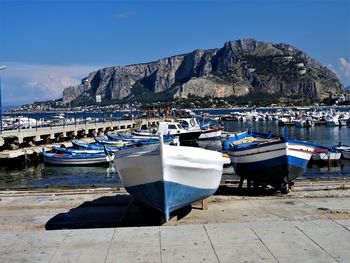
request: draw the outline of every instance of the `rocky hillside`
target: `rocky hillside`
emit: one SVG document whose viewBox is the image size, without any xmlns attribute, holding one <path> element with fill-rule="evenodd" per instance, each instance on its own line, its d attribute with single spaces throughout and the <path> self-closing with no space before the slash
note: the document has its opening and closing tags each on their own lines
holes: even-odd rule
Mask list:
<svg viewBox="0 0 350 263">
<path fill-rule="evenodd" d="M 103 100 L 123 100 L 132 94 L 139 95 L 139 99 L 148 96 L 155 99 L 164 98 L 186 98 L 191 95 L 201 97 L 209 96 L 214 97 L 242 96 L 254 91 L 273 94 L 283 97 L 299 97 L 322 98 L 331 93 L 338 93 L 343 92 L 344 88 L 334 73 L 303 52 L 288 44 L 281 44 L 267 43 L 250 39 L 243 39 L 227 42 L 221 49 L 196 50 L 188 54 L 178 55 L 148 63 L 124 66 L 119 66 L 104 68 L 89 74 L 86 82 L 76 86 L 66 88 L 63 93 L 63 103 L 66 104 L 80 99 L 84 90 L 84 85 L 90 95 L 102 95 Z"/>
</svg>

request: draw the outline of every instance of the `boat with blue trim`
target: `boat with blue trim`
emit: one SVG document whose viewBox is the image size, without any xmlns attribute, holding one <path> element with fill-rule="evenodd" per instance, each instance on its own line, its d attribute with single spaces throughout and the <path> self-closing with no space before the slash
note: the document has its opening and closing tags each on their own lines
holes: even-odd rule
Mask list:
<svg viewBox="0 0 350 263">
<path fill-rule="evenodd" d="M 328 162 L 326 163 L 336 162 L 340 160 L 342 154 L 340 153 L 342 152 L 336 149 L 332 149 L 324 146 L 317 146 L 314 151 L 313 155 L 312 156 L 312 160 L 316 162 Z"/>
<path fill-rule="evenodd" d="M 294 180 L 305 172 L 307 164 L 313 154 L 315 146 L 311 143 L 302 141 L 288 139 L 287 132 L 285 128 L 285 137 L 277 137 L 270 132 L 266 134 L 248 131 L 229 138 L 224 142 L 223 147 L 229 155 L 235 170 L 236 174 L 242 178 L 253 180 L 255 186 L 267 184 L 281 190 L 282 193 L 287 193 Z"/>
<path fill-rule="evenodd" d="M 224 160 L 222 153 L 195 147 L 164 145 L 162 133 L 160 133 L 160 143 L 131 148 L 119 151 L 115 156 L 114 163 L 120 177 L 125 188 L 135 200 L 142 202 L 164 213 L 167 222 L 170 217 L 170 213 L 176 210 L 199 200 L 204 199 L 215 193 L 219 185 L 222 175 Z"/>
<path fill-rule="evenodd" d="M 104 164 L 113 161 L 114 157 L 114 155 L 112 154 L 108 154 L 104 152 L 94 153 L 77 153 L 73 152 L 69 153 L 63 153 L 51 152 L 43 151 L 43 160 L 45 164 L 56 165 L 89 165 Z"/>
</svg>

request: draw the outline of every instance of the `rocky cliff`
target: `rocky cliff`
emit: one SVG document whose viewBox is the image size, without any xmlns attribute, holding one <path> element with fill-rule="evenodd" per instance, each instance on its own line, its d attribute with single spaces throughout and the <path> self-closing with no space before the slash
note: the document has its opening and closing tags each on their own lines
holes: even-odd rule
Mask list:
<svg viewBox="0 0 350 263">
<path fill-rule="evenodd" d="M 119 66 L 104 68 L 89 74 L 87 81 L 77 86 L 66 88 L 63 93 L 63 103 L 66 104 L 75 100 L 82 96 L 85 87 L 91 94 L 101 95 L 104 100 L 120 100 L 126 98 L 142 88 L 155 95 L 160 94 L 165 94 L 170 98 L 186 98 L 191 95 L 201 97 L 216 97 L 241 96 L 253 91 L 275 94 L 282 97 L 317 97 L 321 98 L 331 93 L 338 93 L 343 92 L 344 88 L 334 73 L 303 52 L 288 44 L 281 44 L 267 43 L 250 39 L 242 39 L 225 43 L 221 49 L 197 50 L 187 54 L 178 55 L 148 63 L 124 66 Z"/>
</svg>

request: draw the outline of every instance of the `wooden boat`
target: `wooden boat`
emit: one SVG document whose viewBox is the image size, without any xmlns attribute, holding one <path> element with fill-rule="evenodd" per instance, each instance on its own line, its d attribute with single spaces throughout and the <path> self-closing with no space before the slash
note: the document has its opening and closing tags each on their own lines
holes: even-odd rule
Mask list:
<svg viewBox="0 0 350 263">
<path fill-rule="evenodd" d="M 218 187 L 220 182 L 223 168 L 224 160 L 221 153 L 194 147 L 165 145 L 160 134 L 160 143 L 156 144 L 122 150 L 117 153 L 114 162 L 116 168 L 125 188 L 135 199 L 148 205 L 164 213 L 167 222 L 171 212 L 214 194 Z"/>
<path fill-rule="evenodd" d="M 108 150 L 104 148 L 98 149 L 79 149 L 72 147 L 67 148 L 65 147 L 52 146 L 52 152 L 57 153 L 66 153 L 73 154 L 71 153 L 80 154 L 93 154 L 104 153 Z"/>
<path fill-rule="evenodd" d="M 109 152 L 115 152 L 123 148 L 132 146 L 133 145 L 129 144 L 126 146 L 121 146 L 123 147 L 111 145 L 106 145 L 98 143 L 87 143 L 82 141 L 74 140 L 72 142 L 74 148 L 78 150 L 92 150 L 101 151 L 105 151 L 105 149 Z"/>
<path fill-rule="evenodd" d="M 220 128 L 209 128 L 207 129 L 203 129 L 201 130 L 202 132 L 198 140 L 219 140 L 221 139 L 222 129 Z"/>
<path fill-rule="evenodd" d="M 233 165 L 236 173 L 239 177 L 250 179 L 254 181 L 254 186 L 258 186 L 262 184 L 268 184 L 278 189 L 283 193 L 288 193 L 289 188 L 294 180 L 305 172 L 307 164 L 311 157 L 314 150 L 313 144 L 306 142 L 288 139 L 288 137 L 277 137 L 270 133 L 266 134 L 247 131 L 238 135 L 240 136 L 230 138 L 222 145 L 230 156 Z"/>
<path fill-rule="evenodd" d="M 345 159 L 350 159 L 350 150 L 344 150 L 342 153 L 342 157 Z"/>
<path fill-rule="evenodd" d="M 334 146 L 331 148 L 341 153 L 342 157 L 345 159 L 350 159 L 350 146 L 348 145 L 342 145 L 340 142 L 339 145 L 335 146 Z"/>
<path fill-rule="evenodd" d="M 114 156 L 115 155 L 110 155 L 103 152 L 104 153 L 60 153 L 48 152 L 44 151 L 43 154 L 43 159 L 45 164 L 58 165 L 91 165 L 102 164 L 107 163 L 113 160 Z"/>
<path fill-rule="evenodd" d="M 341 152 L 334 149 L 331 149 L 327 147 L 317 146 L 319 147 L 316 147 L 313 154 L 312 155 L 312 159 L 313 161 L 332 162 L 337 162 L 341 157 Z"/>
<path fill-rule="evenodd" d="M 96 143 L 101 144 L 113 145 L 114 146 L 122 147 L 131 143 L 133 142 L 131 141 L 117 140 L 113 140 L 102 138 L 96 137 L 94 138 L 96 142 Z"/>
<path fill-rule="evenodd" d="M 207 127 L 203 129 L 204 128 L 201 128 L 196 118 L 178 118 L 178 121 L 181 123 L 182 127 L 188 131 L 193 132 L 201 132 L 200 136 L 199 136 L 198 140 L 217 140 L 221 139 L 221 135 L 222 129 L 220 128 L 213 128 Z"/>
<path fill-rule="evenodd" d="M 180 142 L 189 141 L 195 141 L 198 139 L 202 132 L 201 130 L 192 131 L 192 130 L 185 130 L 179 122 L 159 122 L 159 124 L 158 128 L 156 132 L 152 131 L 147 132 L 144 130 L 140 132 L 134 132 L 133 134 L 146 137 L 159 136 L 160 133 L 165 134 L 172 136 L 178 137 L 180 141 Z"/>
</svg>

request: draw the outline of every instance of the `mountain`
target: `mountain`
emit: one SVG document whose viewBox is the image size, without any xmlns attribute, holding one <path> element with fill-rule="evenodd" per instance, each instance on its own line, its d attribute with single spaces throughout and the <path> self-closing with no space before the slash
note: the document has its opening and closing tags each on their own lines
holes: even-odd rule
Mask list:
<svg viewBox="0 0 350 263">
<path fill-rule="evenodd" d="M 350 85 L 346 87 L 345 90 L 349 92 L 350 92 Z"/>
<path fill-rule="evenodd" d="M 153 100 L 179 98 L 187 98 L 191 96 L 206 97 L 217 97 L 222 98 L 232 96 L 243 96 L 252 91 L 276 95 L 280 97 L 296 97 L 323 98 L 332 93 L 340 93 L 344 91 L 344 87 L 334 73 L 302 51 L 288 44 L 267 43 L 250 39 L 242 39 L 226 42 L 222 48 L 203 50 L 196 50 L 190 53 L 170 57 L 147 63 L 123 66 L 108 67 L 90 73 L 84 82 L 79 85 L 66 88 L 63 93 L 63 104 L 81 101 L 84 87 L 91 99 L 96 95 L 101 95 L 103 100 L 123 100 L 133 95 L 140 100 Z"/>
</svg>

